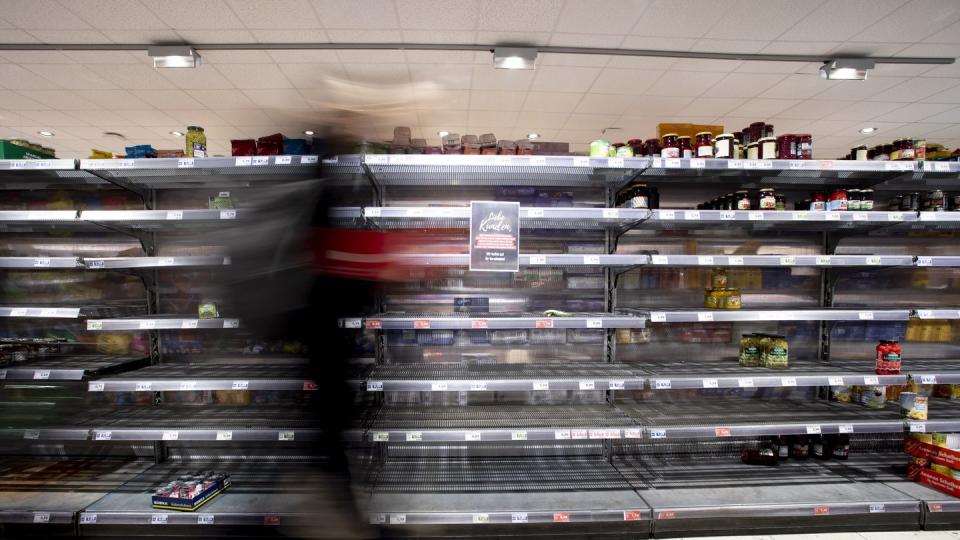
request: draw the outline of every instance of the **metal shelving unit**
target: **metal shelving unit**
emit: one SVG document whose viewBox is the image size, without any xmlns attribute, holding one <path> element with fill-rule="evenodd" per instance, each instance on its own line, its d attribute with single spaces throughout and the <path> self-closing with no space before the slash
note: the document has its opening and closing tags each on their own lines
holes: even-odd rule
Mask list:
<svg viewBox="0 0 960 540">
<path fill-rule="evenodd" d="M 124 331 L 147 330 L 172 330 L 195 329 L 235 329 L 240 327 L 239 320 L 227 318 L 207 319 L 168 317 L 159 316 L 146 318 L 90 319 L 86 320 L 86 330 L 91 331 Z"/>
<path fill-rule="evenodd" d="M 863 385 L 901 385 L 906 383 L 907 375 L 875 375 L 873 364 L 861 363 L 855 366 L 811 361 L 790 361 L 789 369 L 774 369 L 758 367 L 743 367 L 734 363 L 726 364 L 715 361 L 664 360 L 644 362 L 641 368 L 649 383 L 649 388 L 653 390 L 731 388 L 780 388 L 818 386 Z"/>
<path fill-rule="evenodd" d="M 104 378 L 95 378 L 88 383 L 88 391 L 93 392 L 122 392 L 143 391 L 145 388 L 155 392 L 169 392 L 227 390 L 311 391 L 316 389 L 316 383 L 302 376 L 303 370 L 295 366 L 241 366 L 225 364 L 210 366 L 179 366 L 175 364 L 158 365 Z"/>
<path fill-rule="evenodd" d="M 641 316 L 597 313 L 593 314 L 573 314 L 569 316 L 550 317 L 539 314 L 530 314 L 522 316 L 513 316 L 491 313 L 466 315 L 424 314 L 413 316 L 402 314 L 383 314 L 360 318 L 349 318 L 340 320 L 340 327 L 345 328 L 376 330 L 422 330 L 487 329 L 491 330 L 508 329 L 592 329 L 617 328 L 643 328 L 647 319 Z"/>
<path fill-rule="evenodd" d="M 904 321 L 910 318 L 911 310 L 901 309 L 878 310 L 874 309 L 831 309 L 777 310 L 752 310 L 748 309 L 730 310 L 710 310 L 702 309 L 666 310 L 650 311 L 645 317 L 652 323 L 726 322 L 789 321 Z"/>
<path fill-rule="evenodd" d="M 149 362 L 149 358 L 132 356 L 86 355 L 68 355 L 47 357 L 5 366 L 0 369 L 0 380 L 14 381 L 33 380 L 78 381 L 115 372 L 119 372 L 140 367 Z"/>
<path fill-rule="evenodd" d="M 629 365 L 593 363 L 568 363 L 499 365 L 495 364 L 468 366 L 457 364 L 445 364 L 416 365 L 392 364 L 377 366 L 368 376 L 365 384 L 367 392 L 403 392 L 407 391 L 426 392 L 538 391 L 559 390 L 582 391 L 639 390 L 644 389 L 644 379 Z"/>
</svg>

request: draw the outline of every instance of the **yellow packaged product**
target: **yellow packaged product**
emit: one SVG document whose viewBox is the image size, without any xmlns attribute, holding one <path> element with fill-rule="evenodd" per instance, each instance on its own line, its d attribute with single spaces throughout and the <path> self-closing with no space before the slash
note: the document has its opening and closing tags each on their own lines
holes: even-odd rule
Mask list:
<svg viewBox="0 0 960 540">
<path fill-rule="evenodd" d="M 929 468 L 938 473 L 953 478 L 953 470 L 948 467 L 947 466 L 935 463 L 931 463 Z"/>
<path fill-rule="evenodd" d="M 910 434 L 911 438 L 927 444 L 933 444 L 933 434 L 925 433 L 921 433 L 911 432 Z"/>
<path fill-rule="evenodd" d="M 947 448 L 947 439 L 946 434 L 942 433 L 931 433 L 932 444 L 940 447 Z"/>
</svg>

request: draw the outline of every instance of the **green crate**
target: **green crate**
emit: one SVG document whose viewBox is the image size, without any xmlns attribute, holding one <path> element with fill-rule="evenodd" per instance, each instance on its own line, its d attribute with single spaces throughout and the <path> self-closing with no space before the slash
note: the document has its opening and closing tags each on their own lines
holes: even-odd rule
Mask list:
<svg viewBox="0 0 960 540">
<path fill-rule="evenodd" d="M 13 144 L 7 140 L 0 140 L 0 159 L 52 159 L 56 156 L 42 152 L 39 152 L 32 149 Z"/>
</svg>

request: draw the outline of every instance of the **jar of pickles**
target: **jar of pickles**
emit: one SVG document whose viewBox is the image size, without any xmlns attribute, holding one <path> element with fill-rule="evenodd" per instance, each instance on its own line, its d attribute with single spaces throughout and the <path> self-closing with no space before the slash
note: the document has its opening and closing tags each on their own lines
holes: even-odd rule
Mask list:
<svg viewBox="0 0 960 540">
<path fill-rule="evenodd" d="M 693 157 L 693 149 L 691 143 L 691 138 L 688 136 L 678 136 L 678 142 L 680 153 L 680 158 L 688 159 Z"/>
<path fill-rule="evenodd" d="M 207 143 L 207 139 L 203 128 L 198 126 L 188 126 L 185 138 L 186 147 L 185 152 L 186 157 L 192 157 L 201 158 L 206 157 Z"/>
<path fill-rule="evenodd" d="M 700 132 L 696 134 L 696 156 L 702 158 L 710 158 L 714 156 L 714 152 L 712 136 L 712 132 Z"/>
<path fill-rule="evenodd" d="M 740 290 L 736 288 L 728 288 L 724 289 L 722 309 L 741 309 L 742 305 L 742 296 Z"/>
<path fill-rule="evenodd" d="M 765 335 L 761 341 L 761 359 L 763 367 L 781 369 L 788 367 L 788 343 L 784 335 Z"/>
<path fill-rule="evenodd" d="M 786 210 L 786 201 L 785 194 L 781 193 L 777 193 L 775 196 L 776 205 L 775 208 L 777 210 Z"/>
<path fill-rule="evenodd" d="M 676 158 L 680 157 L 680 147 L 679 138 L 676 133 L 671 133 L 669 134 L 665 134 L 662 139 L 662 145 L 660 154 L 662 158 Z"/>
<path fill-rule="evenodd" d="M 717 309 L 721 308 L 721 298 L 720 291 L 716 289 L 707 288 L 705 289 L 704 302 L 704 307 L 710 309 Z"/>
<path fill-rule="evenodd" d="M 743 334 L 740 341 L 739 360 L 740 367 L 756 367 L 761 365 L 760 337 L 755 334 Z"/>
</svg>

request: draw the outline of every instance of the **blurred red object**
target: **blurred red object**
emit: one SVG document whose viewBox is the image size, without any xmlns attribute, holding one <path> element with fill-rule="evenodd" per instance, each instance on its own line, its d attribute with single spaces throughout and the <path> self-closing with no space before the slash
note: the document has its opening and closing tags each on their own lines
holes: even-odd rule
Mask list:
<svg viewBox="0 0 960 540">
<path fill-rule="evenodd" d="M 279 133 L 258 138 L 257 141 L 256 155 L 278 155 L 282 153 L 283 143 L 283 135 Z"/>
<path fill-rule="evenodd" d="M 231 140 L 231 154 L 234 156 L 251 156 L 256 155 L 256 142 L 252 139 L 246 139 L 242 140 Z"/>
<path fill-rule="evenodd" d="M 370 281 L 408 281 L 421 278 L 422 270 L 418 273 L 418 266 L 411 262 L 409 256 L 413 254 L 440 253 L 444 251 L 437 244 L 433 235 L 416 232 L 375 231 L 328 228 L 318 228 L 313 231 L 310 249 L 313 255 L 312 271 L 326 275 L 351 279 Z"/>
</svg>

